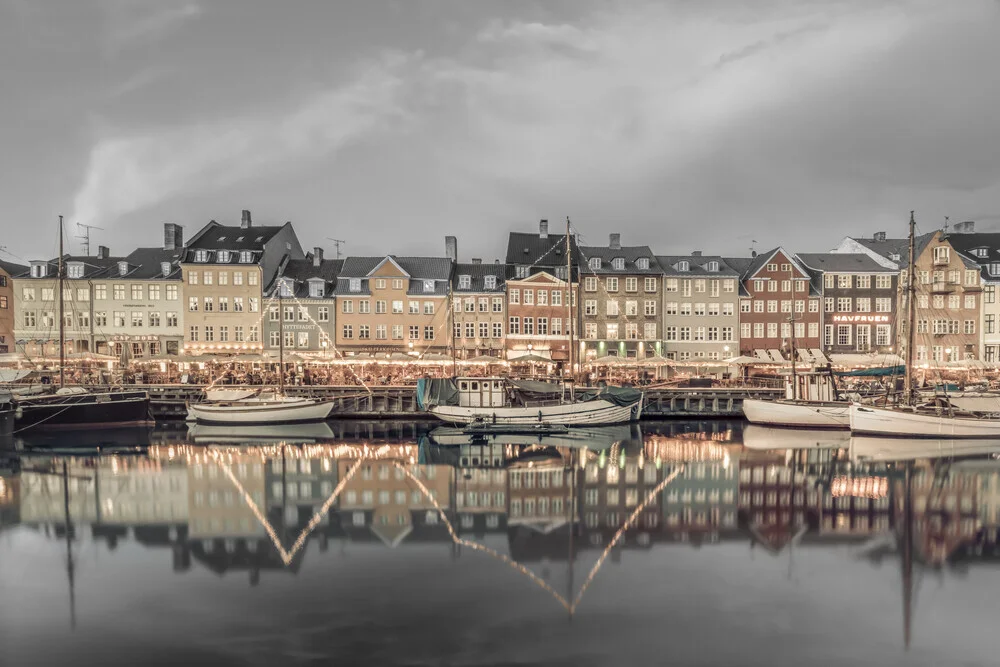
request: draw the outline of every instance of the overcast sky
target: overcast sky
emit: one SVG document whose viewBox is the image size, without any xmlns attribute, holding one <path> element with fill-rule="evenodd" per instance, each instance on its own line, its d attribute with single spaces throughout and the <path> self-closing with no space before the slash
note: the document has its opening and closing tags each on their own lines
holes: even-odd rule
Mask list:
<svg viewBox="0 0 1000 667">
<path fill-rule="evenodd" d="M 506 2 L 430 1 L 299 2 L 160 0 L 0 0 L 0 147 L 0 244 L 22 259 L 53 254 L 55 217 L 99 226 L 92 238 L 120 253 L 161 242 L 163 221 L 182 223 L 189 237 L 207 221 L 237 222 L 241 208 L 252 209 L 256 223 L 293 221 L 304 247 L 332 245 L 327 237 L 345 239 L 348 254 L 441 254 L 445 234 L 457 234 L 460 256 L 503 257 L 506 231 L 536 229 L 539 217 L 561 226 L 568 215 L 589 244 L 604 244 L 611 230 L 664 254 L 695 251 L 741 254 L 781 244 L 800 251 L 828 250 L 846 234 L 903 233 L 910 208 L 925 232 L 944 222 L 975 219 L 982 228 L 1000 227 L 1000 76 L 1000 4 L 995 0 L 905 2 L 841 1 Z"/>
</svg>

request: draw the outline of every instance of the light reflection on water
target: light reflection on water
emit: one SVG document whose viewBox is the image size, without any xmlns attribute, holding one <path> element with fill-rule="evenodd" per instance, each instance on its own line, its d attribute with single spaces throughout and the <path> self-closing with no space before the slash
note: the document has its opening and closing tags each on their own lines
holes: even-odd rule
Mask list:
<svg viewBox="0 0 1000 667">
<path fill-rule="evenodd" d="M 136 617 L 117 620 L 118 632 L 142 646 L 154 640 L 139 618 L 154 624 L 146 605 L 186 605 L 199 598 L 202 620 L 191 636 L 220 624 L 225 628 L 200 640 L 239 664 L 252 664 L 266 654 L 279 661 L 330 656 L 330 641 L 311 636 L 307 647 L 289 648 L 292 627 L 278 631 L 270 648 L 259 655 L 245 648 L 265 640 L 208 609 L 267 602 L 267 614 L 287 608 L 278 625 L 307 612 L 320 628 L 332 623 L 361 641 L 349 650 L 405 665 L 415 653 L 361 643 L 364 631 L 386 632 L 401 609 L 424 602 L 403 624 L 450 612 L 453 632 L 466 636 L 477 625 L 537 617 L 548 626 L 521 628 L 527 647 L 534 636 L 569 636 L 578 650 L 594 638 L 580 629 L 601 619 L 611 644 L 648 623 L 647 617 L 706 613 L 747 642 L 772 633 L 800 632 L 848 589 L 860 600 L 851 621 L 862 618 L 889 664 L 936 664 L 928 646 L 974 661 L 988 643 L 958 623 L 930 624 L 934 609 L 918 602 L 925 577 L 946 581 L 957 593 L 955 604 L 974 606 L 994 582 L 971 588 L 960 579 L 993 562 L 1000 518 L 999 447 L 987 442 L 959 452 L 955 443 L 862 441 L 840 434 L 744 428 L 734 422 L 666 423 L 575 432 L 571 438 L 492 438 L 486 442 L 438 444 L 426 424 L 345 423 L 252 432 L 160 430 L 9 443 L 0 467 L 0 561 L 14 563 L 20 577 L 0 565 L 0 580 L 24 598 L 18 609 L 0 605 L 0 621 L 20 633 L 5 649 L 27 665 L 44 655 L 27 649 L 27 637 L 85 627 L 89 637 L 112 599 L 132 609 Z M 697 626 L 687 636 L 705 640 L 689 648 L 724 661 L 727 652 Z M 832 626 L 813 640 L 832 656 L 861 650 L 839 645 Z M 320 604 L 317 591 L 353 582 L 368 586 L 364 595 L 346 590 Z M 332 582 L 347 553 L 364 553 L 347 582 Z M 763 591 L 756 580 L 771 560 L 785 575 Z M 760 607 L 784 626 L 746 629 Z M 576 654 L 576 664 L 609 664 L 595 647 Z M 527 657 L 548 665 L 554 660 L 534 645 Z M 830 586 L 823 595 L 802 597 L 801 586 Z M 809 656 L 808 644 L 789 643 L 787 655 Z M 926 644 L 912 634 L 915 620 L 935 640 Z M 180 628 L 191 614 L 154 622 Z M 429 601 L 422 590 L 431 578 L 439 583 Z M 453 646 L 446 655 L 480 665 Z M 874 597 L 870 579 L 877 571 L 883 591 Z M 573 629 L 551 630 L 561 613 Z M 171 568 L 148 555 L 167 552 Z M 82 633 L 73 633 L 64 646 L 78 646 Z M 24 599 L 29 584 L 45 594 Z M 804 611 L 789 617 L 783 608 L 797 605 Z M 345 601 L 352 600 L 351 615 L 342 616 Z M 469 599 L 478 587 L 485 598 Z M 462 610 L 447 601 L 458 596 Z"/>
</svg>

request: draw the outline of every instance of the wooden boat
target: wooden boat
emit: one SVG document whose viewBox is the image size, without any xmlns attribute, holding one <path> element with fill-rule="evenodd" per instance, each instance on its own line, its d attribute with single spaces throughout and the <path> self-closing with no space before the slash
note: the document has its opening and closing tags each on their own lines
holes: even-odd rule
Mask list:
<svg viewBox="0 0 1000 667">
<path fill-rule="evenodd" d="M 262 393 L 252 397 L 233 401 L 223 401 L 188 404 L 188 421 L 195 421 L 202 424 L 230 425 L 251 424 L 286 424 L 326 420 L 333 408 L 335 401 L 306 398 L 291 397 L 278 393 Z"/>
<path fill-rule="evenodd" d="M 751 424 L 771 426 L 796 427 L 811 429 L 821 429 L 846 430 L 850 429 L 849 402 L 780 399 L 773 401 L 768 401 L 747 398 L 743 400 L 743 413 Z"/>
<path fill-rule="evenodd" d="M 1000 437 L 992 439 L 923 438 L 919 439 L 906 439 L 889 437 L 851 436 L 850 441 L 851 457 L 861 461 L 903 461 L 930 458 L 974 457 L 992 455 L 1000 455 Z"/>
</svg>

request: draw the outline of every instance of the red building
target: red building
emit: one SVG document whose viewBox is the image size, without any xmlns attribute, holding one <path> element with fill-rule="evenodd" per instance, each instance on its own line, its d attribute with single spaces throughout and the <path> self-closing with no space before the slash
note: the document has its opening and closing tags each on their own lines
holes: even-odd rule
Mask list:
<svg viewBox="0 0 1000 667">
<path fill-rule="evenodd" d="M 756 256 L 750 261 L 741 278 L 740 305 L 740 354 L 752 355 L 758 350 L 779 350 L 784 358 L 789 358 L 792 333 L 799 349 L 821 349 L 822 299 L 821 286 L 813 282 L 811 274 L 790 254 L 780 247 Z"/>
</svg>

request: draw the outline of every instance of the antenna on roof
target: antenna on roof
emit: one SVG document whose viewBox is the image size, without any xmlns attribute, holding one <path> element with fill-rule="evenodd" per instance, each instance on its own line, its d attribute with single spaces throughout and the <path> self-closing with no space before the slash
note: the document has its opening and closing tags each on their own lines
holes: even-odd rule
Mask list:
<svg viewBox="0 0 1000 667">
<path fill-rule="evenodd" d="M 78 230 L 82 230 L 83 234 L 74 237 L 82 240 L 83 256 L 90 256 L 90 232 L 92 229 L 103 230 L 103 228 L 97 226 L 84 224 L 77 222 L 76 225 Z"/>
<path fill-rule="evenodd" d="M 336 259 L 341 259 L 341 246 L 347 242 L 339 239 L 335 239 L 331 237 L 326 237 L 327 239 L 332 241 L 335 245 Z"/>
</svg>

